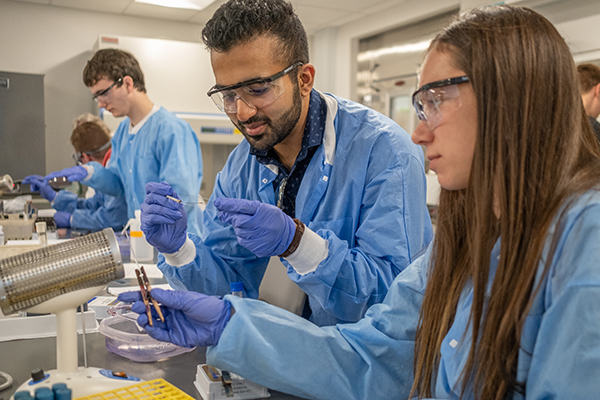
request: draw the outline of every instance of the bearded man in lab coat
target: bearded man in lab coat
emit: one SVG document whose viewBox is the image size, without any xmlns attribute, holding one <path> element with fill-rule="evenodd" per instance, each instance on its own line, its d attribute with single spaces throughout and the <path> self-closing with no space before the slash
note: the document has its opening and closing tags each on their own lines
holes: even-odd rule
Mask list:
<svg viewBox="0 0 600 400">
<path fill-rule="evenodd" d="M 301 22 L 288 2 L 279 0 L 231 0 L 218 9 L 203 30 L 203 39 L 209 50 L 216 83 L 208 93 L 220 110 L 226 113 L 246 139 L 234 149 L 216 180 L 214 191 L 202 216 L 200 235 L 186 234 L 186 216 L 184 206 L 164 196 L 177 197 L 177 191 L 165 184 L 149 184 L 142 210 L 142 228 L 149 242 L 161 252 L 159 267 L 173 287 L 217 295 L 228 294 L 231 282 L 242 281 L 246 297 L 257 298 L 260 284 L 271 256 L 281 256 L 290 279 L 308 295 L 309 304 L 303 315 L 319 325 L 358 321 L 370 305 L 382 301 L 396 275 L 409 265 L 431 240 L 432 228 L 426 204 L 426 187 L 423 152 L 394 121 L 357 103 L 313 89 L 315 68 L 309 63 L 307 37 Z"/>
</svg>

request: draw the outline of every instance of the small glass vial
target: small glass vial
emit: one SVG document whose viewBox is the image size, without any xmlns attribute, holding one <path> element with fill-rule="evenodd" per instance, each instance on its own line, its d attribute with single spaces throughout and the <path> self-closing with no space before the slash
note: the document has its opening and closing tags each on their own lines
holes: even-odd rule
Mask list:
<svg viewBox="0 0 600 400">
<path fill-rule="evenodd" d="M 5 243 L 5 238 L 3 230 L 3 226 L 1 224 L 0 226 L 0 245 L 4 245 Z"/>
<path fill-rule="evenodd" d="M 39 242 L 42 247 L 46 247 L 47 245 L 46 224 L 46 222 L 36 222 L 35 224 Z"/>
<path fill-rule="evenodd" d="M 230 286 L 231 288 L 231 295 L 242 298 L 244 297 L 243 292 L 244 291 L 243 282 L 232 282 Z"/>
</svg>

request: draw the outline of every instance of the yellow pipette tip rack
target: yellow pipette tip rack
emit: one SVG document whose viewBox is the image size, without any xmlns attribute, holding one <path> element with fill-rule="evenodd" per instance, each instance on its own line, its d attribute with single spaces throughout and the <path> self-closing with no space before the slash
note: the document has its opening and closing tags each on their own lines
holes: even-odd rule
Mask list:
<svg viewBox="0 0 600 400">
<path fill-rule="evenodd" d="M 88 396 L 76 398 L 75 400 L 121 400 L 119 399 L 134 400 L 140 399 L 147 400 L 161 399 L 186 400 L 195 400 L 195 399 L 169 383 L 163 379 L 155 379 L 155 380 L 140 382 L 137 384 Z"/>
</svg>

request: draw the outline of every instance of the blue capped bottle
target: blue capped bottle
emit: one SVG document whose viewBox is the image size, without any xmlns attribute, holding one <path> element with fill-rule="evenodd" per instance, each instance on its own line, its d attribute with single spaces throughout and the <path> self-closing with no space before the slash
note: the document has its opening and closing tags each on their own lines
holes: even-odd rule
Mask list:
<svg viewBox="0 0 600 400">
<path fill-rule="evenodd" d="M 243 292 L 244 291 L 243 282 L 232 282 L 230 286 L 231 291 L 231 295 L 242 298 L 244 297 Z"/>
</svg>

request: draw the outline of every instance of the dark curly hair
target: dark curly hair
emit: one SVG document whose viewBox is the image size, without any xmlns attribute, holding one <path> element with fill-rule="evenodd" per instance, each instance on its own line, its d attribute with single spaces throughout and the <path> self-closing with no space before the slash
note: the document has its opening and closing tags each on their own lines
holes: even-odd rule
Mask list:
<svg viewBox="0 0 600 400">
<path fill-rule="evenodd" d="M 309 63 L 308 41 L 304 27 L 289 2 L 282 0 L 230 0 L 217 9 L 202 31 L 203 41 L 209 50 L 219 52 L 228 52 L 232 47 L 246 43 L 260 35 L 272 35 L 276 37 L 279 45 L 278 52 L 284 62 L 291 64 L 298 61 Z"/>
<path fill-rule="evenodd" d="M 98 81 L 103 78 L 115 81 L 126 76 L 130 76 L 134 83 L 134 87 L 141 92 L 146 93 L 144 75 L 136 58 L 131 54 L 125 51 L 117 49 L 103 49 L 97 51 L 88 62 L 83 72 L 83 81 L 87 87 L 91 87 Z"/>
</svg>

